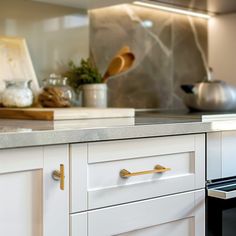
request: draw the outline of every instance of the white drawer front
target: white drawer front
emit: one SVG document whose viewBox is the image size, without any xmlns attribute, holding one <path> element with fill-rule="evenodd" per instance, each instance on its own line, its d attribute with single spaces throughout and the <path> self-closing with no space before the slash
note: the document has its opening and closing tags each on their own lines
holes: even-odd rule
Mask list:
<svg viewBox="0 0 236 236">
<path fill-rule="evenodd" d="M 117 206 L 99 210 L 88 212 L 88 236 L 109 236 L 113 235 L 132 236 L 161 236 L 165 235 L 176 236 L 194 236 L 205 235 L 205 219 L 204 215 L 205 211 L 205 194 L 204 190 L 199 190 L 201 191 L 185 193 L 149 200 Z"/>
<path fill-rule="evenodd" d="M 115 160 L 123 160 L 133 158 L 160 155 L 193 151 L 195 148 L 195 144 L 194 135 L 187 135 L 185 136 L 173 136 L 154 138 L 139 139 L 135 139 L 127 140 L 102 142 L 90 143 L 88 151 L 89 151 L 88 162 L 90 163 L 103 162 Z"/>
<path fill-rule="evenodd" d="M 72 177 L 78 175 L 79 169 L 84 168 L 79 172 L 85 175 L 78 177 L 72 181 L 74 182 L 71 188 L 81 188 L 81 179 L 87 185 L 82 189 L 87 191 L 78 191 L 72 190 L 72 199 L 71 212 L 77 212 L 88 209 L 92 209 L 139 200 L 181 192 L 188 191 L 204 187 L 205 176 L 204 173 L 205 154 L 204 147 L 204 135 L 188 135 L 186 136 L 180 136 L 120 141 L 104 142 L 88 144 L 88 162 L 86 167 L 81 157 L 76 156 L 76 152 L 71 151 L 75 155 L 70 159 L 73 164 L 72 171 Z M 125 169 L 132 173 L 153 170 L 156 165 L 160 165 L 171 169 L 163 173 L 144 174 L 123 179 L 120 175 L 120 170 Z M 82 207 L 82 199 L 86 199 Z M 72 146 L 72 150 L 77 148 Z"/>
<path fill-rule="evenodd" d="M 82 212 L 84 213 L 81 213 L 70 215 L 70 236 L 87 236 L 87 212 Z"/>
<path fill-rule="evenodd" d="M 89 154 L 88 175 L 88 208 L 91 209 L 143 199 L 192 190 L 204 187 L 204 137 L 198 136 L 185 136 L 162 138 L 139 140 L 133 140 L 133 143 L 129 141 L 129 146 L 125 141 L 118 144 L 116 142 L 108 143 L 108 146 L 114 143 L 114 147 L 109 146 L 110 154 L 106 149 L 106 143 L 98 143 L 89 145 L 88 151 L 94 153 L 92 157 Z M 125 169 L 132 173 L 143 171 L 152 170 L 156 165 L 160 165 L 172 169 L 164 173 L 146 174 L 138 176 L 134 176 L 127 178 L 120 178 L 120 170 Z M 101 145 L 105 158 L 105 160 L 99 151 L 96 156 L 94 150 L 94 144 L 96 150 L 98 145 Z M 123 143 L 129 149 L 123 149 Z M 129 153 L 132 149 L 134 154 Z M 137 146 L 137 142 L 141 143 Z"/>
</svg>

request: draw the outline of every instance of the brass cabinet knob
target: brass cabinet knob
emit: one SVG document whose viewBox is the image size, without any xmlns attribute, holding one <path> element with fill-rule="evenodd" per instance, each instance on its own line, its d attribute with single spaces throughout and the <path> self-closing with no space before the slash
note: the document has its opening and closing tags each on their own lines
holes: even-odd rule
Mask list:
<svg viewBox="0 0 236 236">
<path fill-rule="evenodd" d="M 64 182 L 65 178 L 64 171 L 64 166 L 62 163 L 60 166 L 60 171 L 57 170 L 53 171 L 52 176 L 53 179 L 57 181 L 60 181 L 60 189 L 63 190 L 64 190 Z"/>
</svg>

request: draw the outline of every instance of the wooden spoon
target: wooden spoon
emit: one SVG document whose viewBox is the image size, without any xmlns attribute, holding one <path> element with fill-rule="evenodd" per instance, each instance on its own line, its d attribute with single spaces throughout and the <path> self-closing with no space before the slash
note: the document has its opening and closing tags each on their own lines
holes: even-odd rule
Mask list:
<svg viewBox="0 0 236 236">
<path fill-rule="evenodd" d="M 129 46 L 125 46 L 123 47 L 117 52 L 117 56 L 120 55 L 131 52 L 130 47 Z"/>
<path fill-rule="evenodd" d="M 121 55 L 125 62 L 125 64 L 122 69 L 120 73 L 126 72 L 128 70 L 132 67 L 135 60 L 135 55 L 131 52 L 129 52 Z"/>
<path fill-rule="evenodd" d="M 133 64 L 135 60 L 135 57 L 128 47 L 123 47 L 118 53 L 112 60 L 108 67 L 108 68 L 103 78 L 103 82 L 106 82 L 109 77 L 125 72 L 132 67 Z"/>
<path fill-rule="evenodd" d="M 113 58 L 103 78 L 103 82 L 104 82 L 111 76 L 113 76 L 117 74 L 121 73 L 121 72 L 123 69 L 125 65 L 125 61 L 123 57 L 121 56 L 117 56 Z"/>
</svg>

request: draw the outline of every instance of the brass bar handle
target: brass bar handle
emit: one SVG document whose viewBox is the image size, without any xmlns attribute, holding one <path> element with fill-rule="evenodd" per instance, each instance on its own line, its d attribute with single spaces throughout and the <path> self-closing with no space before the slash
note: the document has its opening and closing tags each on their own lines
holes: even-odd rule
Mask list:
<svg viewBox="0 0 236 236">
<path fill-rule="evenodd" d="M 57 170 L 53 171 L 52 176 L 54 180 L 59 181 L 60 181 L 60 189 L 63 190 L 65 189 L 65 184 L 64 186 L 65 181 L 64 183 L 65 178 L 64 169 L 64 165 L 62 164 L 60 164 L 60 171 Z"/>
<path fill-rule="evenodd" d="M 138 172 L 134 172 L 132 173 L 125 169 L 122 169 L 120 172 L 120 177 L 125 178 L 131 177 L 134 176 L 144 175 L 149 174 L 160 173 L 164 173 L 171 170 L 171 168 L 167 168 L 160 165 L 156 165 L 153 170 L 142 171 Z"/>
</svg>

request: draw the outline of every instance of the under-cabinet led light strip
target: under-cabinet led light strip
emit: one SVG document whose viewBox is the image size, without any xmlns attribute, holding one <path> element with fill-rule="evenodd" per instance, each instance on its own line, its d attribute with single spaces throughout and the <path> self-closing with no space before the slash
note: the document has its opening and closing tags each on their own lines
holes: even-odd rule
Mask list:
<svg viewBox="0 0 236 236">
<path fill-rule="evenodd" d="M 188 16 L 198 17 L 206 19 L 210 19 L 211 16 L 207 14 L 202 13 L 194 12 L 190 10 L 186 10 L 178 8 L 171 7 L 162 5 L 160 5 L 157 3 L 142 2 L 138 1 L 137 1 L 132 2 L 136 5 L 147 7 L 154 8 L 161 10 L 175 13 L 179 14 L 190 15 Z"/>
</svg>

